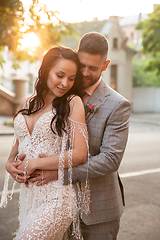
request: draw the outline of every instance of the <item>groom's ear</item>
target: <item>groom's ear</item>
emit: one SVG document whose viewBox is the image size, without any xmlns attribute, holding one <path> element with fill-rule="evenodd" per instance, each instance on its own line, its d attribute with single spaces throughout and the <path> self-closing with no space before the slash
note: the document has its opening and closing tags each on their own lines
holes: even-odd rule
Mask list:
<svg viewBox="0 0 160 240">
<path fill-rule="evenodd" d="M 105 71 L 110 63 L 110 60 L 106 60 L 106 61 L 102 70 L 103 71 Z"/>
</svg>

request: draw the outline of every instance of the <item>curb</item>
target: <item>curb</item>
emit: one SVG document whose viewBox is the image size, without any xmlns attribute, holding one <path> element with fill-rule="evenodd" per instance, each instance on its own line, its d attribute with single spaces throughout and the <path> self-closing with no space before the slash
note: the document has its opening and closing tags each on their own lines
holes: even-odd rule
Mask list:
<svg viewBox="0 0 160 240">
<path fill-rule="evenodd" d="M 0 133 L 0 136 L 9 136 L 14 135 L 14 133 Z"/>
<path fill-rule="evenodd" d="M 131 117 L 130 122 L 140 123 L 145 124 L 155 125 L 159 125 L 160 127 L 160 122 L 152 120 L 140 119 L 132 118 Z"/>
</svg>

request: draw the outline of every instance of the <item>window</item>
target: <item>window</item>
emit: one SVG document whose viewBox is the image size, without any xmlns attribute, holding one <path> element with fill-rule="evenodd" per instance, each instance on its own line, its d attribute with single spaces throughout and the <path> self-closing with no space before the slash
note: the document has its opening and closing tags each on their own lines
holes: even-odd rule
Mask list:
<svg viewBox="0 0 160 240">
<path fill-rule="evenodd" d="M 111 80 L 110 87 L 114 89 L 115 90 L 117 90 L 117 65 L 111 65 Z"/>
<path fill-rule="evenodd" d="M 113 38 L 113 49 L 118 49 L 118 39 L 117 38 Z"/>
</svg>

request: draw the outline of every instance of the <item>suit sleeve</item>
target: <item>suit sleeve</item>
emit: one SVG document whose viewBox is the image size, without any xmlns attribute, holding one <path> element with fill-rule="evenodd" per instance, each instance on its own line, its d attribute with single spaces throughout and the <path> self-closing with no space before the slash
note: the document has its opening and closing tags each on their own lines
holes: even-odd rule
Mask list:
<svg viewBox="0 0 160 240">
<path fill-rule="evenodd" d="M 94 156 L 90 156 L 89 161 L 90 162 L 87 161 L 83 164 L 81 164 L 75 167 L 73 167 L 73 182 L 80 181 L 84 181 L 86 178 L 87 170 L 88 172 L 89 179 L 91 179 L 103 176 L 111 173 L 117 171 L 119 167 L 126 147 L 128 136 L 129 125 L 130 109 L 130 103 L 127 101 L 121 101 L 115 108 L 112 112 L 109 117 L 106 121 L 104 125 L 103 137 L 101 143 L 100 150 L 98 154 Z M 67 176 L 66 173 L 65 176 Z"/>
</svg>

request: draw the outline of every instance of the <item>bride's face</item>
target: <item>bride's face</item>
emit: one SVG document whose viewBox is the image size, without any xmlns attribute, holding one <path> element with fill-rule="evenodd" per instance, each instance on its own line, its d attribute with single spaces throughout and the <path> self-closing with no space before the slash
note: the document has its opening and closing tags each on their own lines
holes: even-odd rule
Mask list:
<svg viewBox="0 0 160 240">
<path fill-rule="evenodd" d="M 47 81 L 47 85 L 49 90 L 48 94 L 53 95 L 54 99 L 56 97 L 61 97 L 73 87 L 75 80 L 77 71 L 77 67 L 76 63 L 70 60 L 61 58 L 63 59 L 59 59 L 57 63 L 53 66 L 49 72 Z"/>
</svg>

